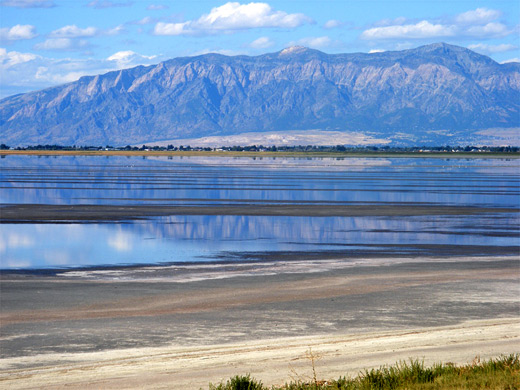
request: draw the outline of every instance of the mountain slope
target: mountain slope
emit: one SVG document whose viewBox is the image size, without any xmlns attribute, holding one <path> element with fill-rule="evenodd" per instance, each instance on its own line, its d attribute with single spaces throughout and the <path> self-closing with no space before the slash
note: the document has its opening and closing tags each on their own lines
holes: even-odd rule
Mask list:
<svg viewBox="0 0 520 390">
<path fill-rule="evenodd" d="M 253 132 L 318 129 L 322 130 L 363 131 L 391 138 L 399 137 L 411 140 L 432 131 L 457 132 L 482 129 L 520 127 L 520 63 L 499 64 L 491 59 L 464 48 L 440 43 L 403 51 L 368 54 L 327 54 L 306 48 L 296 47 L 255 57 L 241 56 L 231 57 L 215 54 L 173 59 L 154 66 L 132 68 L 91 77 L 83 77 L 76 82 L 40 91 L 9 97 L 0 101 L 0 141 L 9 144 L 37 144 L 54 143 L 65 144 L 122 145 L 163 140 Z"/>
</svg>

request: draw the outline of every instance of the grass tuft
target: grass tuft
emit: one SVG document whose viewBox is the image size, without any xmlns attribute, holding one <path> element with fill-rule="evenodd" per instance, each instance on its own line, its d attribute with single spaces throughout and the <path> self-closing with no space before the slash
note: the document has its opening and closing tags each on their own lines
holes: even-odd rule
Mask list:
<svg viewBox="0 0 520 390">
<path fill-rule="evenodd" d="M 386 366 L 376 369 L 366 370 L 357 377 L 352 379 L 345 377 L 330 381 L 319 381 L 315 375 L 315 359 L 311 359 L 314 376 L 310 383 L 293 382 L 280 386 L 266 387 L 249 376 L 237 376 L 220 385 L 210 385 L 210 390 L 406 390 L 478 390 L 482 389 L 491 390 L 520 390 L 520 354 L 513 354 L 482 362 L 478 356 L 471 364 L 458 367 L 451 363 L 441 364 L 436 364 L 431 367 L 425 367 L 423 362 L 416 360 L 410 360 L 410 362 L 400 362 L 392 366 Z"/>
<path fill-rule="evenodd" d="M 251 378 L 249 374 L 243 376 L 236 376 L 227 381 L 227 383 L 225 384 L 214 385 L 210 384 L 210 390 L 261 390 L 266 389 L 262 384 L 262 383 L 255 380 Z"/>
</svg>

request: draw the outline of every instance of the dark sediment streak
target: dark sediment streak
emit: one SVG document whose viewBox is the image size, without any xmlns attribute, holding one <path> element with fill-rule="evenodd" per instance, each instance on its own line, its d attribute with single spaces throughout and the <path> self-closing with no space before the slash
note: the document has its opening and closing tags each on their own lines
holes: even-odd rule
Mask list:
<svg viewBox="0 0 520 390">
<path fill-rule="evenodd" d="M 516 208 L 479 207 L 407 205 L 343 205 L 277 204 L 273 205 L 257 204 L 244 205 L 238 204 L 203 206 L 120 205 L 58 205 L 36 204 L 19 204 L 15 205 L 3 205 L 0 209 L 0 223 L 14 223 L 98 221 L 102 222 L 127 220 L 159 216 L 182 215 L 232 215 L 255 216 L 299 216 L 328 217 L 337 216 L 344 217 L 367 216 L 408 216 L 431 215 L 473 215 L 487 213 L 516 213 L 520 211 Z"/>
</svg>

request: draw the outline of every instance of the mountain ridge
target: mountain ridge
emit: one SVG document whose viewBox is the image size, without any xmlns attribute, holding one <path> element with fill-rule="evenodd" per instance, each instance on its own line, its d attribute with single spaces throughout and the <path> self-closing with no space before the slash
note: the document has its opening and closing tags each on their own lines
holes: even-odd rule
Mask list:
<svg viewBox="0 0 520 390">
<path fill-rule="evenodd" d="M 330 54 L 302 47 L 292 47 L 258 56 L 229 56 L 213 53 L 192 57 L 179 57 L 149 66 L 139 66 L 92 76 L 85 76 L 74 82 L 33 92 L 11 96 L 0 100 L 0 139 L 5 144 L 36 144 L 53 143 L 85 145 L 90 144 L 122 145 L 153 141 L 229 135 L 251 132 L 268 132 L 290 130 L 325 130 L 366 133 L 404 143 L 414 143 L 432 138 L 431 134 L 460 134 L 493 128 L 520 128 L 520 64 L 498 64 L 490 58 L 461 47 L 440 43 L 407 50 L 376 53 L 350 53 Z M 438 143 L 444 136 L 436 136 Z"/>
</svg>

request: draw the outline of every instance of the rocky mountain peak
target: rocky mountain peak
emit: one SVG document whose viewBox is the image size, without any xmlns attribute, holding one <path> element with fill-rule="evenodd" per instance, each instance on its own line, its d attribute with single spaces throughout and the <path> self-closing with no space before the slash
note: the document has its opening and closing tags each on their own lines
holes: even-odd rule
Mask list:
<svg viewBox="0 0 520 390">
<path fill-rule="evenodd" d="M 188 138 L 258 132 L 325 130 L 349 132 L 365 132 L 401 143 L 433 142 L 437 144 L 454 143 L 449 137 L 492 128 L 520 128 L 520 64 L 499 64 L 489 58 L 467 49 L 443 43 L 439 43 L 408 50 L 367 54 L 329 54 L 299 46 L 290 47 L 278 52 L 254 57 L 213 54 L 172 59 L 154 66 L 139 67 L 82 78 L 75 82 L 35 92 L 8 97 L 0 101 L 0 142 L 15 146 L 31 144 L 121 145 Z"/>
<path fill-rule="evenodd" d="M 279 56 L 284 56 L 288 55 L 301 54 L 309 51 L 310 49 L 307 48 L 303 46 L 291 46 L 284 49 L 279 52 Z"/>
</svg>

